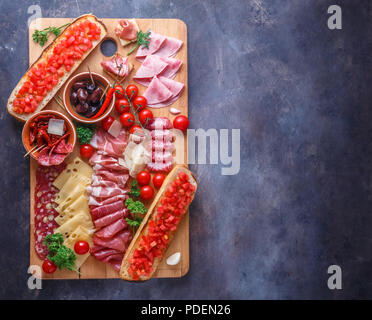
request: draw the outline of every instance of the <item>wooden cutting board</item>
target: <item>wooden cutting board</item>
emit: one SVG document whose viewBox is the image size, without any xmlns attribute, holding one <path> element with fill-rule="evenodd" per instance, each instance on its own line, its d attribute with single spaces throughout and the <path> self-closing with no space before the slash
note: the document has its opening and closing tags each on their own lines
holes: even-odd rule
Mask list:
<svg viewBox="0 0 372 320">
<path fill-rule="evenodd" d="M 172 106 L 181 110 L 183 115 L 188 115 L 188 89 L 187 56 L 187 27 L 183 21 L 176 19 L 136 19 L 141 30 L 146 31 L 149 29 L 167 36 L 174 37 L 183 41 L 183 45 L 181 49 L 175 57 L 184 63 L 174 79 L 185 84 L 185 89 L 181 96 Z M 176 235 L 173 241 L 165 254 L 165 258 L 176 252 L 181 252 L 181 262 L 176 266 L 168 266 L 163 258 L 163 260 L 154 276 L 156 278 L 165 278 L 182 277 L 188 272 L 189 266 L 189 215 L 187 214 L 180 225 Z M 109 265 L 101 262 L 90 256 L 80 270 L 80 274 L 66 270 L 58 270 L 53 274 L 46 274 L 42 272 L 42 278 L 49 279 L 66 279 L 119 278 L 118 273 Z M 71 21 L 74 19 L 62 18 L 42 18 L 31 22 L 29 29 L 29 61 L 30 65 L 39 57 L 43 49 L 40 45 L 33 42 L 32 35 L 35 29 L 42 29 L 52 26 L 59 26 Z M 41 266 L 42 262 L 38 257 L 35 251 L 34 246 L 35 241 L 34 234 L 34 191 L 36 182 L 35 173 L 38 165 L 37 161 L 30 159 L 30 265 L 36 265 Z M 79 67 L 72 76 L 78 73 L 88 71 L 86 66 L 89 66 L 92 72 L 103 73 L 100 62 L 110 58 L 103 55 L 99 45 Z M 125 56 L 130 49 L 132 48 L 133 44 L 126 47 L 121 46 L 114 32 L 119 19 L 99 19 L 106 25 L 108 32 L 106 40 L 114 41 L 117 46 L 117 52 Z M 139 89 L 139 94 L 143 94 L 146 88 L 133 81 L 133 77 L 140 66 L 140 62 L 135 59 L 135 52 L 129 56 L 130 62 L 134 65 L 134 69 L 123 84 L 125 86 L 131 83 L 135 83 Z M 155 116 L 166 116 L 172 120 L 174 117 L 169 111 L 169 107 L 157 109 L 151 109 Z M 187 163 L 187 138 L 185 137 L 184 150 L 184 154 L 175 155 L 176 161 Z M 66 159 L 67 164 L 79 154 L 79 146 L 77 142 L 74 152 Z M 54 109 L 65 113 L 53 100 L 47 105 L 46 109 Z M 50 36 L 50 40 L 45 46 L 52 42 L 54 36 Z M 64 87 L 64 85 L 58 93 L 61 97 Z M 116 118 L 117 116 L 115 109 L 111 114 Z"/>
</svg>

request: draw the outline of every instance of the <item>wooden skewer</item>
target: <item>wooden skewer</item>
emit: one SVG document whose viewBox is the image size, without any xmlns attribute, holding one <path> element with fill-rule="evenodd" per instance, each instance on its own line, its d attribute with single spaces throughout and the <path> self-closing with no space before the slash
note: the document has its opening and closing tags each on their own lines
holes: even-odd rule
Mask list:
<svg viewBox="0 0 372 320">
<path fill-rule="evenodd" d="M 103 93 L 100 99 L 100 102 L 104 96 L 109 88 L 110 86 L 110 84 L 108 84 Z"/>
<path fill-rule="evenodd" d="M 91 80 L 92 83 L 95 87 L 95 83 L 92 75 L 90 70 L 89 66 L 87 66 Z"/>
<path fill-rule="evenodd" d="M 58 100 L 56 96 L 54 96 L 54 99 L 60 107 L 64 110 L 65 110 L 65 108 L 62 103 Z"/>
<path fill-rule="evenodd" d="M 38 147 L 37 145 L 35 146 L 27 152 L 24 156 L 25 157 L 26 157 L 30 154 L 38 151 L 45 147 L 46 146 L 45 144 L 43 145 Z"/>
</svg>

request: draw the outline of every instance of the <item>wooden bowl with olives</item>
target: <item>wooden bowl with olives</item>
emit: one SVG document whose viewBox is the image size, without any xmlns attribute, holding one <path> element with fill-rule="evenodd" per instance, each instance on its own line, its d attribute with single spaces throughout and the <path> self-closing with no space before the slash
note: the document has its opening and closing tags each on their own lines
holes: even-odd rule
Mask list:
<svg viewBox="0 0 372 320">
<path fill-rule="evenodd" d="M 97 73 L 91 72 L 84 72 L 76 75 L 69 80 L 64 89 L 63 96 L 63 100 L 66 110 L 72 118 L 79 122 L 88 123 L 93 123 L 101 121 L 111 113 L 115 103 L 115 95 L 103 114 L 97 117 L 95 116 L 101 108 L 105 100 L 106 96 L 105 90 L 108 85 L 111 85 L 107 78 Z M 90 75 L 93 77 L 93 84 Z"/>
</svg>

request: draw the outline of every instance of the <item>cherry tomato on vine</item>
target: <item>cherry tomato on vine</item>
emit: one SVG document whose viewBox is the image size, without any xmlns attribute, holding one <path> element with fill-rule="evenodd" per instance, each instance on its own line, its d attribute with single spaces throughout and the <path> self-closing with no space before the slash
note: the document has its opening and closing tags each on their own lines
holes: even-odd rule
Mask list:
<svg viewBox="0 0 372 320">
<path fill-rule="evenodd" d="M 145 97 L 141 96 L 137 96 L 133 101 L 133 106 L 136 111 L 139 111 L 147 107 L 147 99 Z"/>
<path fill-rule="evenodd" d="M 129 112 L 130 110 L 130 105 L 127 99 L 125 98 L 114 101 L 116 102 L 115 103 L 115 108 L 117 111 L 117 112 L 121 114 L 125 112 Z"/>
<path fill-rule="evenodd" d="M 45 273 L 54 273 L 56 271 L 57 267 L 54 262 L 51 261 L 47 259 L 43 261 L 42 268 Z"/>
<path fill-rule="evenodd" d="M 114 90 L 116 99 L 121 99 L 125 97 L 125 91 L 121 85 L 115 85 Z"/>
<path fill-rule="evenodd" d="M 173 121 L 173 126 L 174 128 L 182 131 L 186 131 L 188 129 L 189 125 L 189 120 L 186 116 L 182 115 L 178 115 Z"/>
<path fill-rule="evenodd" d="M 135 99 L 137 97 L 138 93 L 138 87 L 135 85 L 128 85 L 125 91 L 126 91 L 126 93 L 129 99 L 133 101 L 133 99 Z"/>
<path fill-rule="evenodd" d="M 83 158 L 90 158 L 93 154 L 95 150 L 91 145 L 88 144 L 84 144 L 80 146 L 80 153 Z"/>
<path fill-rule="evenodd" d="M 144 200 L 150 200 L 152 198 L 154 194 L 154 190 L 151 186 L 147 185 L 142 187 L 141 186 L 140 193 L 140 197 Z"/>
<path fill-rule="evenodd" d="M 111 116 L 107 116 L 106 118 L 102 120 L 102 126 L 104 130 L 108 131 L 115 119 Z"/>
<path fill-rule="evenodd" d="M 136 125 L 133 125 L 130 129 L 130 133 L 133 134 L 137 132 L 143 132 L 143 131 L 140 125 L 134 124 Z"/>
<path fill-rule="evenodd" d="M 77 241 L 74 246 L 74 250 L 77 254 L 81 255 L 86 254 L 89 250 L 90 247 L 88 242 L 84 241 Z"/>
<path fill-rule="evenodd" d="M 123 113 L 120 117 L 120 121 L 123 126 L 127 128 L 131 127 L 134 123 L 135 121 L 135 117 L 130 113 Z"/>
<path fill-rule="evenodd" d="M 156 188 L 160 188 L 162 185 L 165 179 L 165 175 L 161 173 L 158 173 L 153 176 L 153 180 L 152 180 L 154 185 Z"/>
<path fill-rule="evenodd" d="M 142 171 L 138 173 L 137 178 L 138 184 L 142 186 L 145 186 L 149 184 L 151 180 L 151 176 L 149 172 L 146 171 Z"/>
<path fill-rule="evenodd" d="M 153 119 L 153 115 L 152 111 L 148 109 L 143 109 L 145 110 L 140 111 L 139 116 L 139 120 L 143 126 L 144 125 L 146 124 L 146 121 L 148 121 L 152 119 Z"/>
</svg>

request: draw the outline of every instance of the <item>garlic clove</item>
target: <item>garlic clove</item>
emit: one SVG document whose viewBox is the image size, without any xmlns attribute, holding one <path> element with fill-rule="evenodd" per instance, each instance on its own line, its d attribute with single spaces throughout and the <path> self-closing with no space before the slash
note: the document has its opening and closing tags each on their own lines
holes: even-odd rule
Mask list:
<svg viewBox="0 0 372 320">
<path fill-rule="evenodd" d="M 177 115 L 178 114 L 182 112 L 179 110 L 179 109 L 171 107 L 169 111 L 173 114 Z"/>
<path fill-rule="evenodd" d="M 173 254 L 167 258 L 166 263 L 169 265 L 177 265 L 180 261 L 181 254 L 182 253 L 178 252 Z"/>
</svg>

